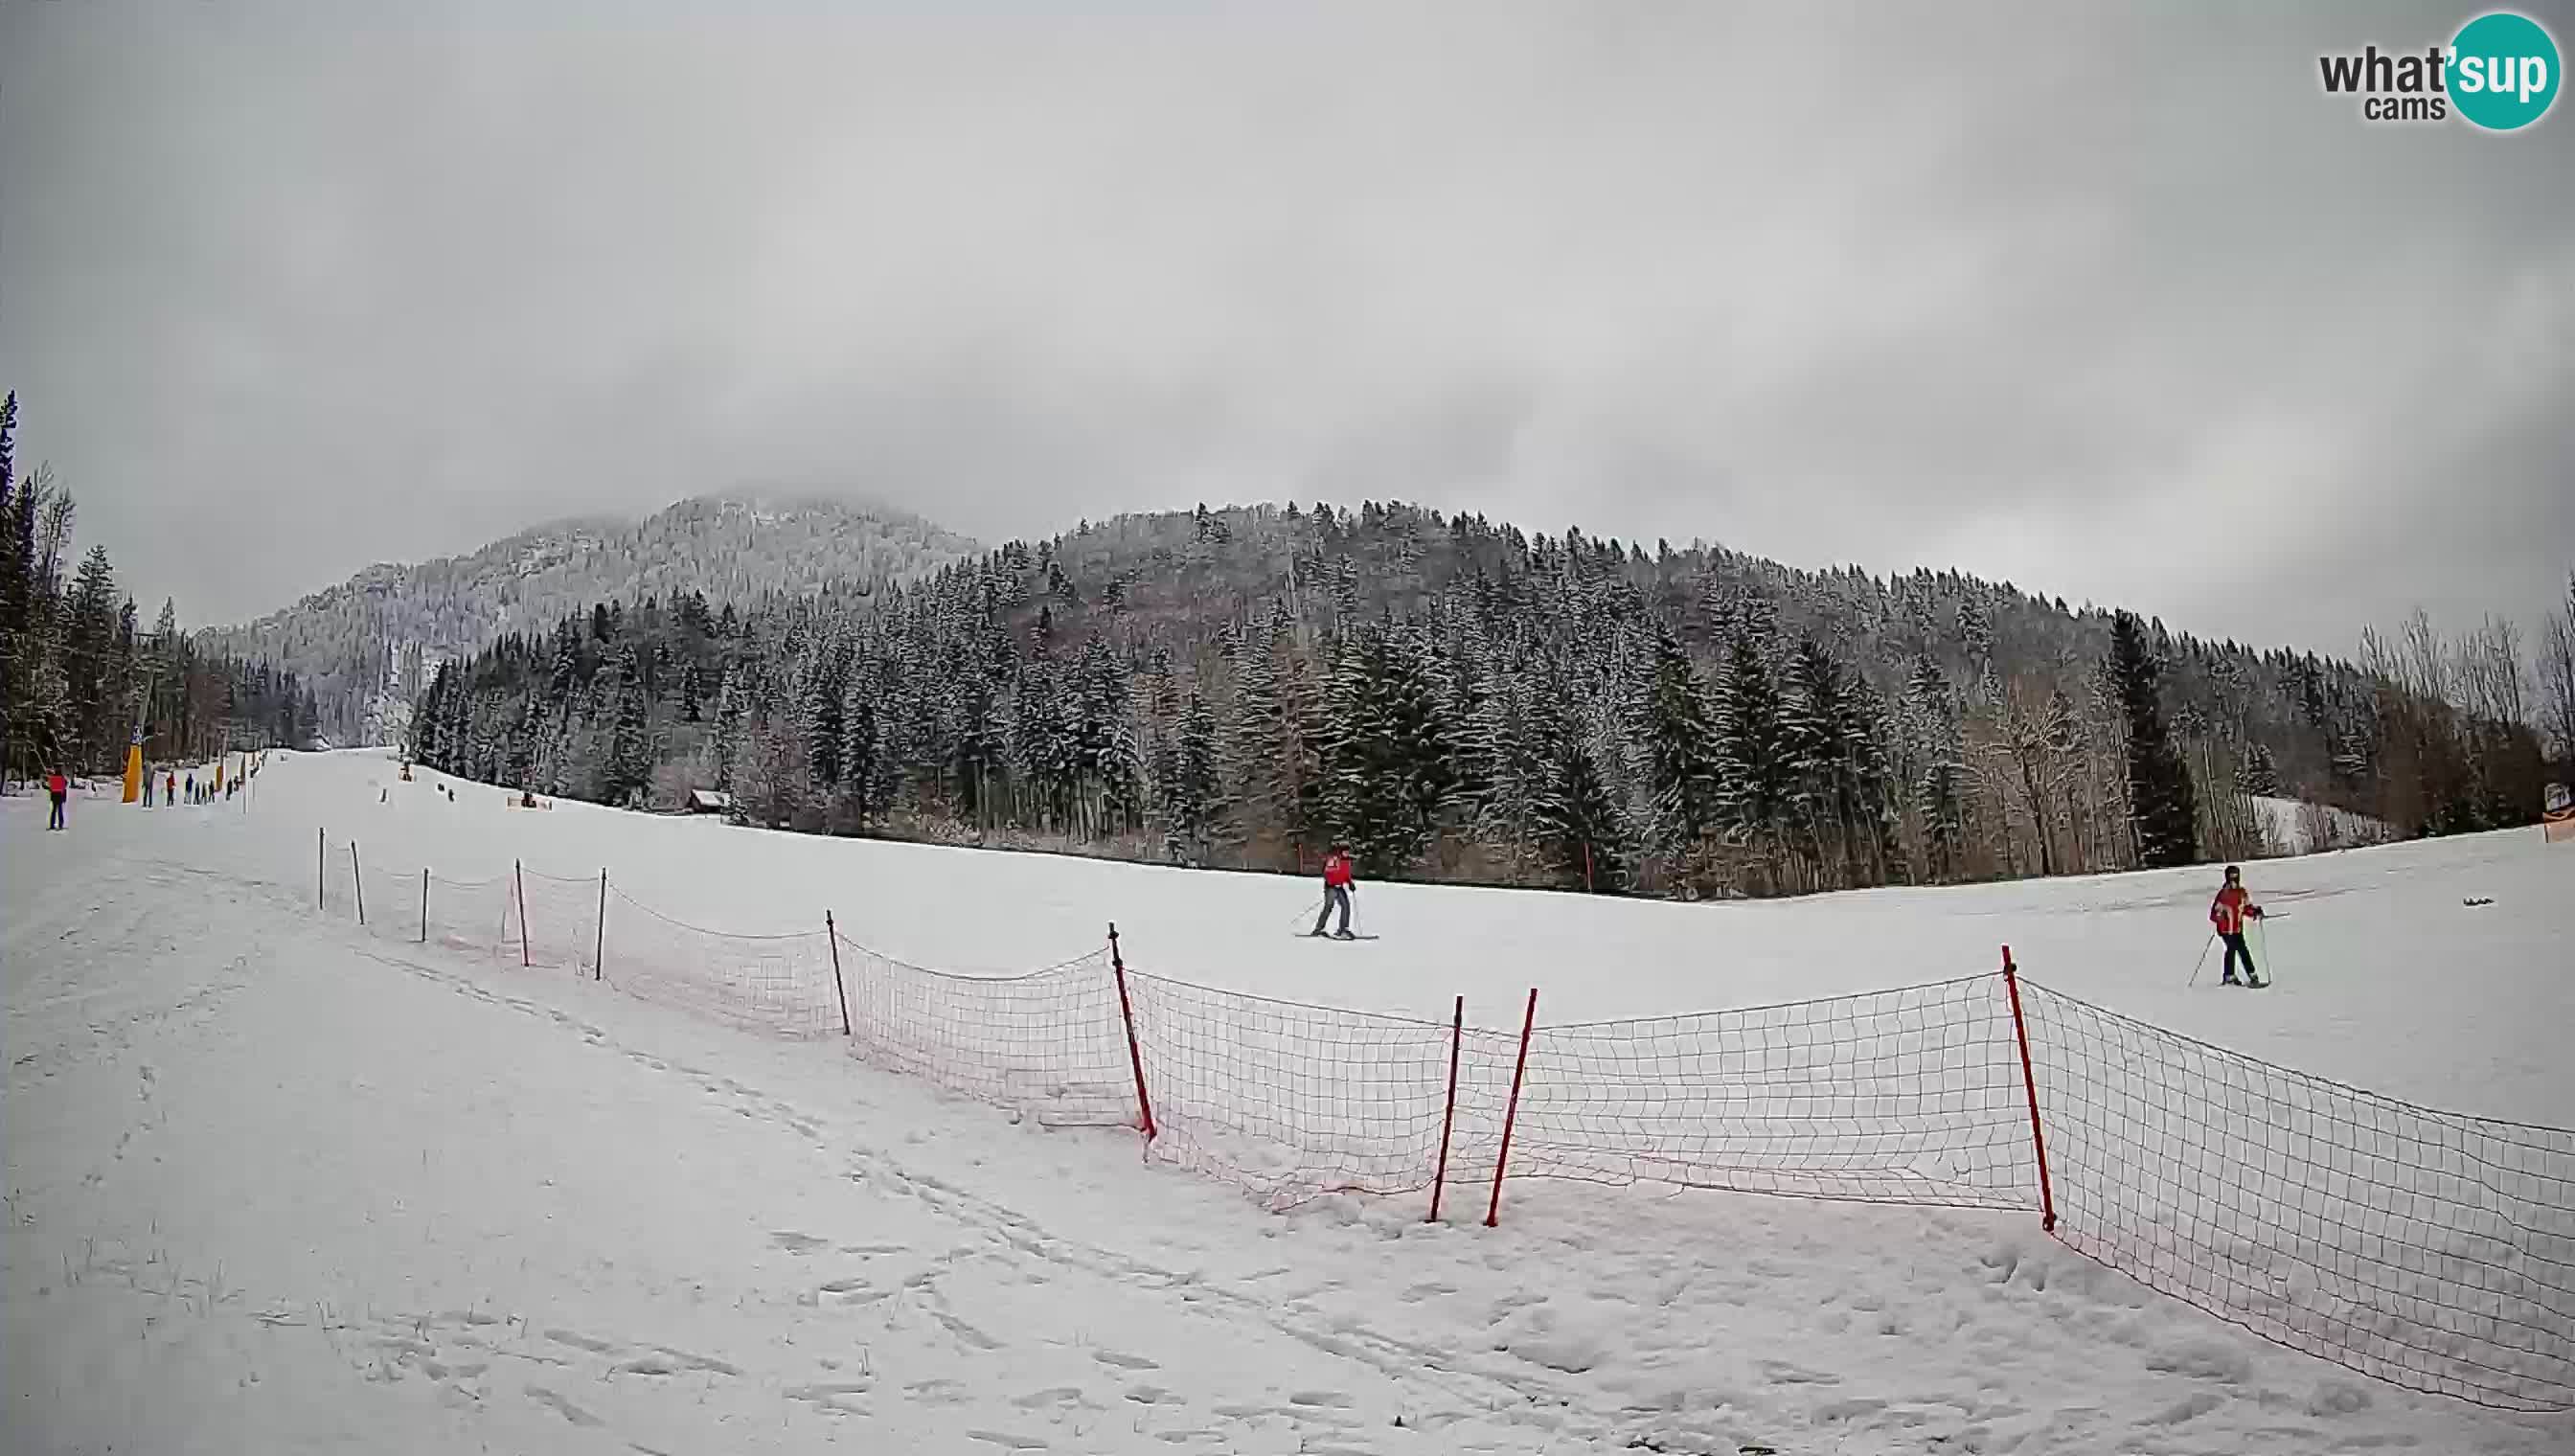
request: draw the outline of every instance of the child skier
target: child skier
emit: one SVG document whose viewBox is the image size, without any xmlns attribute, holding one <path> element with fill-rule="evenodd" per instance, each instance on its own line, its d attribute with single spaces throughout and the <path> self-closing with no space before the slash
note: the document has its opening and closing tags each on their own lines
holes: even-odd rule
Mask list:
<svg viewBox="0 0 2575 1456">
<path fill-rule="evenodd" d="M 49 771 L 46 783 L 51 805 L 48 830 L 62 830 L 66 828 L 65 818 L 68 788 L 67 779 L 58 767 Z"/>
<path fill-rule="evenodd" d="M 2216 933 L 2227 945 L 2221 982 L 2259 988 L 2268 983 L 2260 978 L 2245 940 L 2245 920 L 2261 918 L 2262 907 L 2250 900 L 2249 892 L 2243 887 L 2240 867 L 2229 864 L 2224 871 L 2224 883 L 2211 902 L 2210 917 Z M 2245 969 L 2245 979 L 2239 983 L 2234 968 L 2240 957 Z"/>
<path fill-rule="evenodd" d="M 1325 934 L 1325 923 L 1336 904 L 1340 913 L 1334 938 L 1353 939 L 1349 924 L 1351 909 L 1350 892 L 1354 878 L 1351 861 L 1344 845 L 1336 841 L 1323 862 L 1324 900 L 1310 933 L 1317 938 Z"/>
</svg>

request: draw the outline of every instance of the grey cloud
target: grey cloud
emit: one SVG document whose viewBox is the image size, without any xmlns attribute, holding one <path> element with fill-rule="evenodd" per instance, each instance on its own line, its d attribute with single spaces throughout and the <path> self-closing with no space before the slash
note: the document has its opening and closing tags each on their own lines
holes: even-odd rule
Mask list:
<svg viewBox="0 0 2575 1456">
<path fill-rule="evenodd" d="M 0 379 L 26 395 L 28 455 L 53 461 L 138 592 L 176 592 L 191 619 L 247 617 L 375 560 L 450 553 L 543 519 L 749 484 L 860 491 L 995 538 L 1192 501 L 1387 496 L 1636 539 L 1705 537 L 1805 565 L 1960 566 L 2068 598 L 2123 602 L 2208 633 L 2337 649 L 2418 601 L 2449 617 L 2538 614 L 2575 554 L 2565 402 L 2575 390 L 2575 251 L 2567 116 L 2526 137 L 2369 126 L 2315 89 L 2318 50 L 2415 43 L 2458 18 L 2395 7 L 2208 12 L 1780 6 L 1112 7 L 1080 18 L 1029 4 L 845 13 L 783 2 L 728 16 L 679 8 L 0 5 Z"/>
</svg>

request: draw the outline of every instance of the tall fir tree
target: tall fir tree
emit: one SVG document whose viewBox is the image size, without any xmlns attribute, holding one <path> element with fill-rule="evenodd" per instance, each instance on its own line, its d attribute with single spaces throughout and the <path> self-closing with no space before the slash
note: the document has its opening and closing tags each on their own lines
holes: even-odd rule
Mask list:
<svg viewBox="0 0 2575 1456">
<path fill-rule="evenodd" d="M 2197 857 L 2196 810 L 2191 779 L 2166 726 L 2160 694 L 2160 669 L 2140 619 L 2124 611 L 2114 618 L 2109 664 L 2117 684 L 2125 725 L 2129 795 L 2139 861 L 2150 868 L 2192 863 Z"/>
<path fill-rule="evenodd" d="M 1648 816 L 1654 848 L 1668 859 L 1686 856 L 1715 821 L 1719 781 L 1717 735 L 1704 683 L 1676 636 L 1659 628 L 1654 637 L 1649 672 L 1638 708 L 1636 737 L 1644 758 L 1640 774 L 1650 798 Z"/>
</svg>

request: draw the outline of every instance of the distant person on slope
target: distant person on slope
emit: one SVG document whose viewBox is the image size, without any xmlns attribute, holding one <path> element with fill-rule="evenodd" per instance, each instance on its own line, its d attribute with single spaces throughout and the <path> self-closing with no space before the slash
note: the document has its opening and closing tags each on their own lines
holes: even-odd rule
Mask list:
<svg viewBox="0 0 2575 1456">
<path fill-rule="evenodd" d="M 2258 988 L 2266 983 L 2260 979 L 2245 940 L 2245 921 L 2262 917 L 2262 907 L 2250 900 L 2249 892 L 2243 887 L 2240 867 L 2229 864 L 2224 871 L 2224 883 L 2211 902 L 2210 917 L 2216 933 L 2226 944 L 2226 953 L 2222 974 L 2223 984 L 2243 984 Z M 2244 965 L 2245 977 L 2240 983 L 2234 970 L 2239 957 Z"/>
<path fill-rule="evenodd" d="M 1323 864 L 1324 899 L 1310 934 L 1319 937 L 1325 934 L 1324 926 L 1334 907 L 1338 908 L 1338 926 L 1334 933 L 1336 938 L 1353 938 L 1349 925 L 1351 909 L 1350 893 L 1354 878 L 1352 863 L 1344 845 L 1335 841 Z"/>
<path fill-rule="evenodd" d="M 163 784 L 163 798 L 164 806 L 175 806 L 177 802 L 177 777 L 174 769 L 164 773 Z"/>
<path fill-rule="evenodd" d="M 68 784 L 66 777 L 59 768 L 49 771 L 46 783 L 51 805 L 48 830 L 62 830 L 66 828 L 66 811 Z"/>
</svg>

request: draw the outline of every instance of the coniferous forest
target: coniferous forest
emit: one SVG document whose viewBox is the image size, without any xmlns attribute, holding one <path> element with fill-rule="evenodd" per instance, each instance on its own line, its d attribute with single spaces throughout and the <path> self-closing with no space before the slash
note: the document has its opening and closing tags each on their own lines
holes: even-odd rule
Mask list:
<svg viewBox="0 0 2575 1456">
<path fill-rule="evenodd" d="M 0 787 L 59 768 L 68 774 L 120 773 L 140 719 L 147 761 L 191 764 L 233 747 L 300 745 L 312 738 L 315 701 L 292 674 L 223 654 L 201 651 L 179 628 L 174 604 L 166 601 L 148 632 L 139 627 L 136 603 L 121 587 L 105 548 L 93 546 L 71 567 L 76 501 L 41 465 L 21 479 L 16 468 L 18 401 L 13 393 L 0 403 Z"/>
<path fill-rule="evenodd" d="M 2445 639 L 2419 614 L 2393 639 L 2368 634 L 2360 663 L 2177 636 L 2154 623 L 1944 573 L 1801 572 L 1718 548 L 1541 535 L 1395 503 L 1357 509 L 1265 507 L 1117 518 L 1042 544 L 1016 543 L 926 576 L 716 605 L 700 593 L 608 603 L 434 670 L 408 727 L 408 749 L 435 768 L 544 793 L 667 809 L 711 788 L 746 822 L 805 831 L 1056 849 L 1219 866 L 1298 870 L 1345 841 L 1366 874 L 1675 895 L 1769 894 L 2171 864 L 2265 852 L 2257 794 L 2311 800 L 2315 843 L 2352 832 L 2321 806 L 2341 806 L 2407 836 L 2530 822 L 2550 770 L 2541 725 L 2575 724 L 2566 621 L 2553 624 L 2534 681 L 2509 623 Z"/>
</svg>

